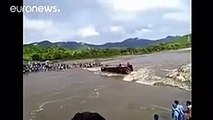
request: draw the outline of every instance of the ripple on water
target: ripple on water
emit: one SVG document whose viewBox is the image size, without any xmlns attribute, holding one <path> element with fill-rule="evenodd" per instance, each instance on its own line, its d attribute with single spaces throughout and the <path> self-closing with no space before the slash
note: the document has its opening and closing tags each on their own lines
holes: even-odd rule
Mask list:
<svg viewBox="0 0 213 120">
<path fill-rule="evenodd" d="M 34 120 L 32 119 L 35 118 L 36 114 L 37 114 L 43 111 L 45 106 L 45 105 L 59 102 L 63 102 L 64 101 L 73 99 L 78 97 L 80 96 L 69 96 L 71 97 L 67 97 L 55 100 L 52 100 L 44 102 L 29 114 L 32 116 L 30 118 L 30 120 Z M 63 109 L 63 107 L 61 104 L 60 109 Z"/>
</svg>

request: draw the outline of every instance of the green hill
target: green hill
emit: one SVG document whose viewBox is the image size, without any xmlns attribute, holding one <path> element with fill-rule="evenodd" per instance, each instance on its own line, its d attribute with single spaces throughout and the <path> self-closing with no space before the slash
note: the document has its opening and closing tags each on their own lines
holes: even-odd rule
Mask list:
<svg viewBox="0 0 213 120">
<path fill-rule="evenodd" d="M 166 43 L 165 40 L 160 40 L 158 41 L 154 44 L 152 44 L 147 47 L 124 48 L 91 48 L 90 46 L 83 44 L 79 47 L 71 49 L 71 48 L 62 47 L 58 46 L 53 46 L 46 42 L 44 43 L 48 46 L 41 46 L 32 44 L 23 46 L 23 59 L 26 60 L 55 60 L 64 59 L 62 60 L 70 59 L 74 59 L 93 58 L 97 58 L 110 57 L 120 55 L 132 55 L 145 54 L 166 50 L 170 50 L 191 47 L 191 35 L 183 35 L 185 36 L 171 37 L 167 38 L 167 39 Z"/>
</svg>

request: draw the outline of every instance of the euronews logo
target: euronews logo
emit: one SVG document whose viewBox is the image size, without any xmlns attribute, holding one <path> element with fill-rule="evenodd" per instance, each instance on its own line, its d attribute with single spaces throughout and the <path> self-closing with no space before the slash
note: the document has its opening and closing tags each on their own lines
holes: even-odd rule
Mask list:
<svg viewBox="0 0 213 120">
<path fill-rule="evenodd" d="M 56 6 L 14 6 L 16 5 L 12 6 L 11 5 L 10 10 L 12 13 L 16 13 L 27 12 L 25 13 L 33 12 L 37 12 L 41 13 L 44 12 L 49 13 L 47 12 L 51 13 L 49 12 L 57 13 L 55 12 L 60 12 L 60 9 Z"/>
</svg>

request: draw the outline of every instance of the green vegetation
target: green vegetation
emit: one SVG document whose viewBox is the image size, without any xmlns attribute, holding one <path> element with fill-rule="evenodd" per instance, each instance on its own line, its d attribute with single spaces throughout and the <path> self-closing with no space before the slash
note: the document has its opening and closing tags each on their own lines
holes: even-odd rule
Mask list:
<svg viewBox="0 0 213 120">
<path fill-rule="evenodd" d="M 57 60 L 61 59 L 66 60 L 80 59 L 89 58 L 100 58 L 116 56 L 121 55 L 136 55 L 145 54 L 162 51 L 167 50 L 172 50 L 176 49 L 187 48 L 191 46 L 191 41 L 192 40 L 188 41 L 188 37 L 187 35 L 179 38 L 178 38 L 172 42 L 166 43 L 161 43 L 157 45 L 152 45 L 146 48 L 127 48 L 123 49 L 119 48 L 115 49 L 99 49 L 87 48 L 75 49 L 71 49 L 63 48 L 55 46 L 47 47 L 42 47 L 31 45 L 24 45 L 23 50 L 23 59 L 26 60 Z"/>
</svg>

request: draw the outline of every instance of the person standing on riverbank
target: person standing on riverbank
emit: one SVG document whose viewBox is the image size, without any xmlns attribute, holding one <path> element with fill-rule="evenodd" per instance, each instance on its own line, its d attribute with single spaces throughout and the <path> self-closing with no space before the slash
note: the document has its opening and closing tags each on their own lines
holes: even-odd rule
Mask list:
<svg viewBox="0 0 213 120">
<path fill-rule="evenodd" d="M 172 104 L 172 109 L 171 107 L 172 115 L 172 119 L 174 120 L 178 120 L 179 113 L 177 109 L 177 105 L 176 104 Z"/>
<path fill-rule="evenodd" d="M 178 102 L 176 99 L 172 105 L 172 116 L 173 120 L 184 120 L 184 111 L 185 113 L 183 106 L 179 104 L 179 100 Z"/>
<path fill-rule="evenodd" d="M 179 104 L 179 101 L 175 100 L 174 102 L 177 106 L 177 108 L 179 112 L 179 120 L 184 120 L 184 114 L 185 112 L 183 106 Z"/>
<path fill-rule="evenodd" d="M 192 120 L 192 105 L 191 101 L 186 101 L 186 106 L 187 108 L 185 112 L 185 116 L 186 120 Z"/>
</svg>

